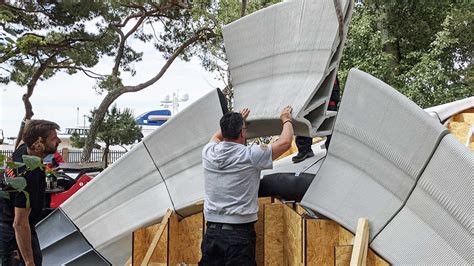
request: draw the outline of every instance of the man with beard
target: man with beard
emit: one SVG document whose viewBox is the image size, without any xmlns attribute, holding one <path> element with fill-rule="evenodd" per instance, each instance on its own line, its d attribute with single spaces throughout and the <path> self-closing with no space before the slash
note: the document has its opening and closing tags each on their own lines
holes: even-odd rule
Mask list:
<svg viewBox="0 0 474 266">
<path fill-rule="evenodd" d="M 35 229 L 35 225 L 40 219 L 44 201 L 46 183 L 44 170 L 38 168 L 23 174 L 27 183 L 25 190 L 29 195 L 30 206 L 27 206 L 27 199 L 24 193 L 14 192 L 9 193 L 9 199 L 0 198 L 0 249 L 1 265 L 42 265 L 42 256 L 38 240 Z M 60 129 L 56 123 L 44 120 L 30 120 L 25 127 L 22 139 L 24 143 L 17 148 L 12 156 L 12 161 L 17 162 L 23 162 L 23 155 L 37 156 L 42 159 L 48 155 L 55 153 L 60 142 L 56 130 Z M 25 170 L 24 167 L 14 170 L 6 171 L 7 176 L 14 177 Z M 3 183 L 2 190 L 10 190 L 10 188 Z"/>
</svg>

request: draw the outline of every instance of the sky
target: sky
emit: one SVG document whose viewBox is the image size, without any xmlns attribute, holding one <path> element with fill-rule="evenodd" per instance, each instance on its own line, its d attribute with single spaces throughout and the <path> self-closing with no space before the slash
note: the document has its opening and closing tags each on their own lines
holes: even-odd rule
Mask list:
<svg viewBox="0 0 474 266">
<path fill-rule="evenodd" d="M 63 73 L 59 73 L 46 81 L 39 81 L 30 100 L 33 107 L 34 119 L 46 119 L 58 123 L 61 127 L 61 131 L 70 126 L 83 125 L 84 121 L 83 115 L 89 115 L 91 110 L 99 105 L 105 95 L 98 95 L 94 89 L 95 81 L 81 73 L 70 75 Z M 179 95 L 188 94 L 190 100 L 179 104 L 179 112 L 214 88 L 223 88 L 223 83 L 216 79 L 216 74 L 205 71 L 201 66 L 199 59 L 195 58 L 188 62 L 176 59 L 162 78 L 153 85 L 139 92 L 123 94 L 115 102 L 119 108 L 131 108 L 136 116 L 148 111 L 163 108 L 159 103 L 167 95 L 171 95 L 179 90 Z M 4 132 L 5 138 L 17 135 L 21 121 L 25 114 L 24 105 L 21 99 L 27 87 L 20 87 L 12 82 L 8 85 L 0 84 L 0 96 L 1 100 L 0 115 L 0 127 Z M 125 85 L 135 85 L 145 81 L 154 76 L 161 68 L 165 61 L 161 54 L 148 45 L 138 42 L 133 44 L 136 49 L 144 52 L 143 61 L 134 64 L 137 74 L 133 77 L 124 74 L 123 79 Z M 92 70 L 102 74 L 109 74 L 113 65 L 112 58 L 105 58 Z M 86 125 L 89 124 L 86 118 Z"/>
</svg>

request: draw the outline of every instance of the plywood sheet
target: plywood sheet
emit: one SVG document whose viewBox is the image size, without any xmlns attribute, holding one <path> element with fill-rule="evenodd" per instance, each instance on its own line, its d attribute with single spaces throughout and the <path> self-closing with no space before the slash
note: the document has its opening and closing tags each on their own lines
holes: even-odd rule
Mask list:
<svg viewBox="0 0 474 266">
<path fill-rule="evenodd" d="M 339 266 L 349 266 L 350 264 L 353 247 L 352 245 L 345 245 L 341 246 L 336 246 L 335 249 L 335 261 L 334 265 Z M 367 266 L 386 266 L 390 265 L 390 264 L 380 257 L 370 249 L 368 250 L 367 261 Z"/>
<path fill-rule="evenodd" d="M 334 247 L 339 244 L 339 230 L 340 226 L 332 220 L 320 219 L 310 219 L 306 221 L 306 259 L 307 265 L 333 265 L 335 260 L 334 255 Z"/>
<path fill-rule="evenodd" d="M 181 255 L 181 262 L 188 264 L 197 264 L 201 258 L 201 250 L 200 248 L 203 237 L 203 228 L 204 222 L 203 213 L 199 213 L 185 218 L 179 222 L 179 248 Z"/>
<path fill-rule="evenodd" d="M 304 223 L 303 218 L 290 207 L 287 205 L 285 205 L 283 210 L 284 220 L 284 247 L 285 265 L 304 265 Z"/>
<path fill-rule="evenodd" d="M 170 216 L 168 226 L 169 224 L 169 236 L 168 243 L 169 247 L 168 254 L 168 260 L 170 265 L 176 265 L 182 262 L 181 259 L 180 252 L 181 254 L 179 235 L 179 222 L 178 217 L 175 212 Z"/>
<path fill-rule="evenodd" d="M 169 228 L 169 224 L 167 224 L 159 241 L 150 259 L 149 263 L 164 263 L 166 264 L 168 260 L 168 244 Z"/>
<path fill-rule="evenodd" d="M 283 222 L 283 209 L 284 205 L 280 204 L 268 204 L 270 205 L 265 205 L 264 210 L 265 223 L 264 232 L 264 245 L 265 265 L 284 265 L 283 248 L 284 243 L 283 232 L 284 223 Z"/>
<path fill-rule="evenodd" d="M 160 224 L 155 224 L 150 226 L 136 230 L 133 234 L 133 265 L 140 265 L 142 262 L 149 247 L 152 242 L 153 238 L 159 230 Z M 168 231 L 166 227 L 150 260 L 150 262 L 166 262 L 167 252 L 167 243 Z"/>
<path fill-rule="evenodd" d="M 255 223 L 256 239 L 256 261 L 257 265 L 264 265 L 264 233 L 265 221 L 264 217 L 265 209 L 264 205 L 272 204 L 271 203 L 272 200 L 271 197 L 266 197 L 264 198 L 259 198 L 258 201 L 259 206 L 258 219 L 256 225 Z"/>
</svg>

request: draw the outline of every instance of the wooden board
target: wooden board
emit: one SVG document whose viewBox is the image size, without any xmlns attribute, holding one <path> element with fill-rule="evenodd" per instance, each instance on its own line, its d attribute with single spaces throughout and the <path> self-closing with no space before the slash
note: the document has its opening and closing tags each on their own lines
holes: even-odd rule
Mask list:
<svg viewBox="0 0 474 266">
<path fill-rule="evenodd" d="M 284 260 L 283 253 L 283 247 L 284 243 L 283 234 L 283 209 L 284 205 L 280 204 L 270 204 L 264 206 L 264 249 L 265 265 L 283 265 Z"/>
<path fill-rule="evenodd" d="M 283 209 L 284 221 L 284 259 L 285 265 L 304 265 L 304 225 L 304 221 L 302 217 L 290 207 L 286 204 Z"/>
<path fill-rule="evenodd" d="M 151 257 L 149 263 L 167 263 L 168 255 L 168 245 L 169 227 L 170 226 L 166 225 L 162 235 L 158 242 L 157 246 L 153 252 Z"/>
<path fill-rule="evenodd" d="M 155 225 L 150 226 L 136 230 L 133 234 L 133 259 L 132 264 L 135 265 L 139 265 L 141 264 L 150 245 L 152 241 L 154 235 L 155 235 L 159 228 L 159 224 L 155 224 Z"/>
<path fill-rule="evenodd" d="M 356 233 L 354 241 L 352 257 L 351 258 L 351 265 L 355 266 L 359 266 L 366 265 L 367 250 L 369 233 L 369 224 L 367 218 L 359 218 L 358 221 Z"/>
<path fill-rule="evenodd" d="M 203 213 L 199 213 L 194 215 L 187 217 L 183 219 L 179 222 L 179 239 L 178 248 L 180 251 L 180 257 L 181 263 L 192 264 L 197 264 L 201 258 L 201 244 L 203 237 L 203 232 L 204 220 Z"/>
<path fill-rule="evenodd" d="M 346 245 L 342 246 L 336 246 L 335 249 L 335 261 L 334 265 L 337 266 L 349 266 L 350 264 L 353 246 L 351 245 Z"/>
<path fill-rule="evenodd" d="M 259 206 L 258 219 L 256 225 L 255 223 L 256 239 L 256 262 L 258 266 L 264 265 L 264 226 L 265 228 L 264 216 L 265 210 L 264 205 L 267 205 L 272 203 L 272 201 L 271 197 L 267 197 L 263 198 L 259 198 L 258 201 Z"/>
<path fill-rule="evenodd" d="M 342 246 L 336 246 L 335 249 L 335 254 L 336 260 L 334 265 L 339 266 L 349 266 L 351 258 L 353 247 L 352 245 L 344 245 Z M 370 249 L 368 251 L 367 262 L 367 266 L 389 266 L 390 264 L 376 254 Z"/>
<path fill-rule="evenodd" d="M 163 219 L 159 224 L 152 225 L 145 228 L 140 229 L 136 230 L 133 234 L 133 238 L 132 265 L 141 265 L 145 259 L 149 262 L 163 262 L 167 263 L 167 258 L 168 248 L 167 244 L 168 240 L 168 226 L 167 226 L 169 217 L 172 215 L 172 211 L 168 210 Z"/>
<path fill-rule="evenodd" d="M 169 226 L 168 230 L 169 234 L 168 241 L 168 259 L 169 265 L 176 265 L 182 262 L 181 254 L 179 245 L 180 241 L 179 236 L 179 221 L 178 217 L 176 213 L 174 213 L 170 216 L 168 226 Z"/>
<path fill-rule="evenodd" d="M 300 215 L 304 217 L 306 217 L 306 215 L 308 215 L 307 211 L 298 203 L 295 206 L 295 211 Z"/>
<path fill-rule="evenodd" d="M 339 235 L 338 244 L 341 245 L 353 245 L 354 239 L 354 234 L 348 230 L 344 228 L 335 222 L 333 220 L 332 222 L 339 227 Z"/>
<path fill-rule="evenodd" d="M 332 220 L 320 219 L 308 219 L 306 222 L 306 259 L 307 265 L 333 265 L 335 260 L 334 253 L 334 247 L 339 244 L 340 226 Z"/>
</svg>

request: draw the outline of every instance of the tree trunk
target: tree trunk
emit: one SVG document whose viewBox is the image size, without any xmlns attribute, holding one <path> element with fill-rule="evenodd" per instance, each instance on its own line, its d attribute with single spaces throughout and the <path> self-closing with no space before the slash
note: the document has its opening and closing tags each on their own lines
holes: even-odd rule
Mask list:
<svg viewBox="0 0 474 266">
<path fill-rule="evenodd" d="M 245 15 L 247 4 L 247 0 L 242 0 L 241 7 L 241 12 L 240 17 L 246 16 Z"/>
<path fill-rule="evenodd" d="M 122 89 L 116 89 L 109 92 L 106 96 L 101 103 L 99 107 L 94 113 L 90 127 L 88 136 L 87 136 L 81 157 L 81 163 L 90 161 L 90 155 L 94 146 L 97 135 L 98 129 L 100 126 L 110 105 L 121 95 L 126 92 Z"/>
<path fill-rule="evenodd" d="M 25 115 L 21 123 L 20 128 L 18 133 L 16 142 L 14 147 L 15 149 L 18 147 L 22 140 L 22 137 L 24 129 L 25 126 L 29 119 L 30 121 L 34 114 L 34 113 L 32 109 L 32 105 L 29 99 L 31 95 L 28 95 L 28 93 L 25 93 L 22 97 L 22 99 L 24 103 L 25 111 Z"/>
<path fill-rule="evenodd" d="M 27 92 L 21 97 L 24 103 L 25 111 L 25 115 L 23 119 L 17 136 L 17 140 L 15 144 L 15 149 L 17 148 L 22 140 L 23 133 L 26 122 L 32 118 L 34 114 L 30 100 L 37 82 L 44 72 L 54 57 L 56 55 L 53 55 L 46 60 L 46 61 L 42 63 L 31 78 L 27 85 Z"/>
<path fill-rule="evenodd" d="M 108 164 L 108 159 L 109 149 L 109 145 L 110 144 L 106 143 L 106 146 L 103 153 L 102 160 L 104 164 L 104 169 L 107 168 Z"/>
<path fill-rule="evenodd" d="M 400 66 L 401 56 L 398 36 L 394 36 L 389 30 L 387 24 L 389 23 L 389 19 L 390 13 L 382 6 L 377 6 L 376 9 L 379 15 L 379 19 L 377 23 L 377 28 L 381 31 L 382 35 L 382 43 L 384 43 L 383 50 L 386 53 L 391 54 L 393 59 L 391 62 L 394 72 L 395 76 L 400 75 Z M 388 40 L 395 37 L 395 40 L 390 41 Z"/>
</svg>

